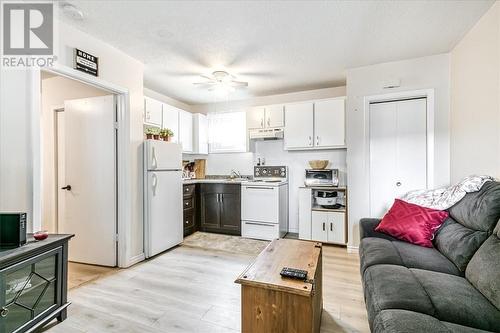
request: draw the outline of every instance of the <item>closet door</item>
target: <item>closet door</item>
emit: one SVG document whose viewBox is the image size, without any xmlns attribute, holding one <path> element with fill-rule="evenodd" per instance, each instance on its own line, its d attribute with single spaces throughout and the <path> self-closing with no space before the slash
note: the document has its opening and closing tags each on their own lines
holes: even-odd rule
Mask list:
<svg viewBox="0 0 500 333">
<path fill-rule="evenodd" d="M 395 199 L 410 190 L 427 188 L 427 139 L 426 98 L 418 99 L 370 104 L 370 159 L 370 217 L 382 217 L 390 207 Z"/>
</svg>

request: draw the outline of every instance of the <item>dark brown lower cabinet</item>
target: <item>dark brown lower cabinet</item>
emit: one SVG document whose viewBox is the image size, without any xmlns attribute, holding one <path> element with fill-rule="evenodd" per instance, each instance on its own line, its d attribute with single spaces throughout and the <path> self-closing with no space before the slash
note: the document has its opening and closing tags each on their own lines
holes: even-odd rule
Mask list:
<svg viewBox="0 0 500 333">
<path fill-rule="evenodd" d="M 236 235 L 241 235 L 241 186 L 238 184 L 200 184 L 199 196 L 200 200 L 199 204 L 200 218 L 200 228 L 202 231 Z"/>
<path fill-rule="evenodd" d="M 196 197 L 195 193 L 196 185 L 194 184 L 187 184 L 183 186 L 183 232 L 185 237 L 193 233 L 197 230 L 196 217 Z"/>
</svg>

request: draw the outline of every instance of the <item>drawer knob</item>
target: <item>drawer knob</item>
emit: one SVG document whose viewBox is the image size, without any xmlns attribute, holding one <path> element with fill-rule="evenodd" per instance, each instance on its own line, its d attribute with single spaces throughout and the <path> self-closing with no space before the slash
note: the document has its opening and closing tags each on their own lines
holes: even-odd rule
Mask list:
<svg viewBox="0 0 500 333">
<path fill-rule="evenodd" d="M 189 203 L 187 202 L 184 204 L 187 206 L 189 206 Z"/>
<path fill-rule="evenodd" d="M 189 221 L 185 221 L 186 224 L 189 224 Z"/>
<path fill-rule="evenodd" d="M 6 317 L 8 315 L 9 311 L 9 309 L 3 307 L 0 312 L 0 316 L 2 317 Z"/>
</svg>

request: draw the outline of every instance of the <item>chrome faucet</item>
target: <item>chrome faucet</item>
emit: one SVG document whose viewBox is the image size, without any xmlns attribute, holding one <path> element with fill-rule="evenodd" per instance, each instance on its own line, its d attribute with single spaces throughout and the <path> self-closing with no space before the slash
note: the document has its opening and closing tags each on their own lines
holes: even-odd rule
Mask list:
<svg viewBox="0 0 500 333">
<path fill-rule="evenodd" d="M 237 178 L 242 178 L 241 174 L 237 171 L 236 171 L 233 169 L 232 169 L 230 174 L 230 178 L 232 179 Z"/>
</svg>

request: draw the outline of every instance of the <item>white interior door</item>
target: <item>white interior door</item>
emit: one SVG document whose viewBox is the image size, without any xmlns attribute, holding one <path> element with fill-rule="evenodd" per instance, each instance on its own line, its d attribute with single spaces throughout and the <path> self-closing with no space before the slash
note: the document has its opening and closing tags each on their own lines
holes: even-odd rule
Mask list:
<svg viewBox="0 0 500 333">
<path fill-rule="evenodd" d="M 382 217 L 390 207 L 395 199 L 410 190 L 427 188 L 427 121 L 426 98 L 418 99 L 370 104 L 370 211 L 371 217 Z"/>
<path fill-rule="evenodd" d="M 75 235 L 71 242 L 69 250 L 69 261 L 108 266 L 116 266 L 116 192 L 116 131 L 114 127 L 115 111 L 115 104 L 114 95 L 105 96 L 65 101 L 63 121 L 58 127 L 64 126 L 64 137 L 59 137 L 58 155 L 59 177 L 59 184 L 58 201 L 64 204 L 59 208 L 58 229 L 60 233 L 70 233 Z M 62 133 L 60 127 L 57 133 Z"/>
</svg>

